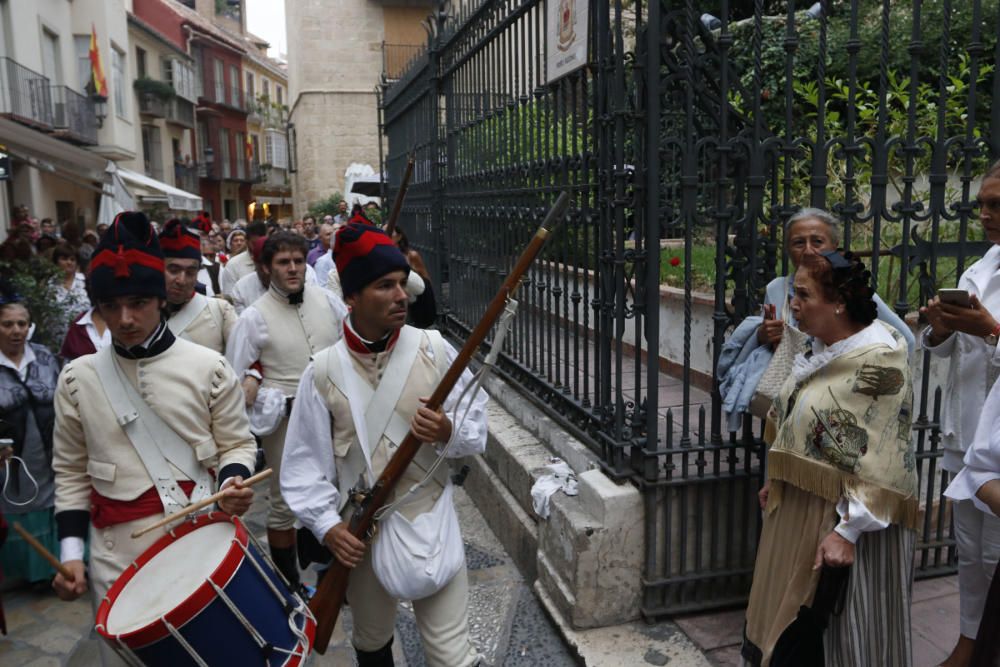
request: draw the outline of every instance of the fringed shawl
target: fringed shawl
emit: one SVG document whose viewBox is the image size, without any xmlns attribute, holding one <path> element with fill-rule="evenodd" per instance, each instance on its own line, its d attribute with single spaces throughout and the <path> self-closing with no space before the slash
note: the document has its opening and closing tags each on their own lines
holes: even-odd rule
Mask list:
<svg viewBox="0 0 1000 667">
<path fill-rule="evenodd" d="M 768 478 L 790 484 L 834 503 L 846 495 L 858 499 L 878 518 L 911 528 L 916 526 L 918 509 L 915 455 L 910 436 L 912 415 L 912 386 L 905 342 L 897 331 L 877 321 L 864 330 L 817 353 L 799 354 L 791 375 L 774 401 L 778 429 L 768 457 Z M 780 502 L 780 484 L 773 486 L 769 511 Z"/>
</svg>

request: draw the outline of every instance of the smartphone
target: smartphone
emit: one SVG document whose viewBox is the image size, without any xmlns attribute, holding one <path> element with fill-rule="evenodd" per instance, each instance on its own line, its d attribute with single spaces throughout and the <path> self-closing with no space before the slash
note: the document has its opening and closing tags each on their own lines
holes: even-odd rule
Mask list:
<svg viewBox="0 0 1000 667">
<path fill-rule="evenodd" d="M 937 295 L 941 302 L 962 307 L 971 307 L 970 296 L 968 290 L 954 289 L 939 289 Z"/>
</svg>

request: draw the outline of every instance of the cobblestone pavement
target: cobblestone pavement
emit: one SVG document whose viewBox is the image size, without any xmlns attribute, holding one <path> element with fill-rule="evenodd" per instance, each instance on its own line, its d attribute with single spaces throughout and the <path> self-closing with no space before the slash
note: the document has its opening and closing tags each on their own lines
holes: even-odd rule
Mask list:
<svg viewBox="0 0 1000 667">
<path fill-rule="evenodd" d="M 575 665 L 576 661 L 543 611 L 537 599 L 463 490 L 457 488 L 455 497 L 465 540 L 470 586 L 470 621 L 473 640 L 488 665 L 499 667 L 558 667 Z M 68 603 L 60 602 L 48 586 L 20 587 L 3 593 L 9 635 L 0 638 L 0 665 L 35 667 L 63 666 L 88 667 L 99 664 L 97 638 L 91 629 L 93 618 L 89 599 Z M 410 606 L 403 603 L 397 618 L 394 652 L 399 667 L 423 667 L 425 663 L 420 647 L 420 642 Z M 350 612 L 348 607 L 341 617 L 327 653 L 310 658 L 308 665 L 346 667 L 354 665 L 353 653 L 345 632 L 350 626 Z M 247 523 L 256 535 L 264 535 L 264 505 L 258 501 L 248 516 Z M 313 575 L 306 573 L 305 579 L 310 582 Z"/>
</svg>

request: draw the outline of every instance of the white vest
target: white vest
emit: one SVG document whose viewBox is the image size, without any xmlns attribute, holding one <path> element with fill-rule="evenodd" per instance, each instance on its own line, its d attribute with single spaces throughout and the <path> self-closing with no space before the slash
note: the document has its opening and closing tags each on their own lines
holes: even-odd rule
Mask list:
<svg viewBox="0 0 1000 667">
<path fill-rule="evenodd" d="M 358 466 L 348 464 L 347 459 L 350 454 L 357 461 L 357 451 L 360 447 L 349 402 L 343 391 L 332 383 L 327 372 L 329 359 L 338 353 L 331 346 L 315 356 L 315 385 L 332 417 L 334 453 L 338 474 Z M 418 398 L 431 396 L 441 377 L 439 368 L 432 356 L 431 344 L 425 332 L 421 332 L 423 336 L 414 362 L 409 371 L 405 386 L 395 407 L 398 414 L 409 422 L 421 404 Z M 411 520 L 420 514 L 430 511 L 444 487 L 445 477 L 436 475 L 398 509 L 401 514 Z M 349 356 L 357 374 L 373 388 L 377 387 L 394 349 L 374 354 L 357 354 L 351 351 Z M 435 451 L 425 444 L 419 454 L 407 468 L 390 498 L 391 502 L 421 481 L 436 457 Z M 369 440 L 374 450 L 371 454 L 372 473 L 375 477 L 379 476 L 396 450 L 396 446 L 383 434 L 368 433 Z M 357 481 L 345 478 L 338 480 L 338 486 L 348 488 Z M 449 471 L 446 465 L 441 471 Z M 345 495 L 341 502 L 348 501 Z"/>
<path fill-rule="evenodd" d="M 315 353 L 334 344 L 338 338 L 339 320 L 330 305 L 326 293 L 322 288 L 306 285 L 302 304 L 292 305 L 271 289 L 253 304 L 264 320 L 268 330 L 268 343 L 261 351 L 259 360 L 263 368 L 263 386 L 280 388 L 288 395 L 294 395 L 303 371 Z"/>
</svg>

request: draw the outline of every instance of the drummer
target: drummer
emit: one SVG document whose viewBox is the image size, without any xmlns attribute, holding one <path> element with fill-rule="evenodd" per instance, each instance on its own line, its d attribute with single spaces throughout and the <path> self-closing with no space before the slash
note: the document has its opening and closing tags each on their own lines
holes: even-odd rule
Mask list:
<svg viewBox="0 0 1000 667">
<path fill-rule="evenodd" d="M 85 534 L 90 536 L 90 587 L 95 608 L 122 570 L 165 533 L 162 528 L 132 540 L 131 532 L 212 493 L 216 484 L 227 492 L 218 507 L 229 514 L 243 515 L 251 505 L 252 490 L 241 485 L 254 466 L 256 446 L 249 429 L 240 384 L 225 358 L 211 349 L 175 337 L 165 322 L 166 295 L 163 254 L 148 219 L 142 213 L 126 212 L 119 215 L 98 244 L 91 263 L 90 278 L 96 305 L 110 330 L 114 346 L 69 362 L 60 376 L 55 398 L 56 421 L 54 438 L 55 514 L 60 540 L 61 560 L 74 576 L 70 581 L 59 574 L 52 584 L 61 598 L 72 601 L 88 590 L 83 559 Z M 109 646 L 101 645 L 103 664 L 124 664 Z"/>
</svg>

